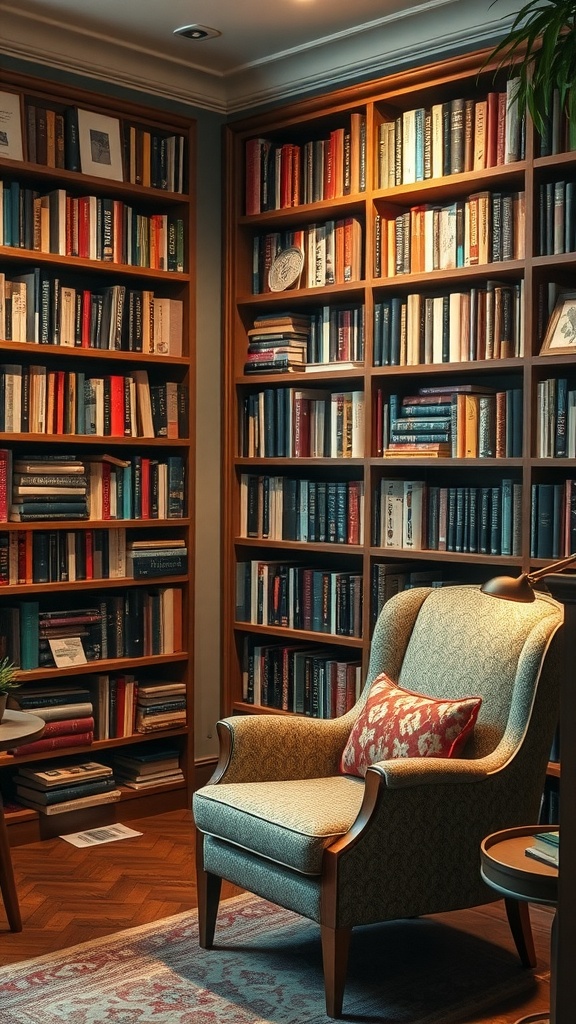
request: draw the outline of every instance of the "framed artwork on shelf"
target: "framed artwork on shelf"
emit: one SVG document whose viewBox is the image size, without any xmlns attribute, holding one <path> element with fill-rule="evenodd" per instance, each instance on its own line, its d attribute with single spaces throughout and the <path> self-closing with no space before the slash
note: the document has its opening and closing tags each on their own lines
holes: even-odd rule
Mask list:
<svg viewBox="0 0 576 1024">
<path fill-rule="evenodd" d="M 123 169 L 119 119 L 90 111 L 78 109 L 78 129 L 81 167 L 82 173 L 94 176 L 103 177 L 113 180 L 123 181 Z"/>
<path fill-rule="evenodd" d="M 576 355 L 576 291 L 562 292 L 557 300 L 549 322 L 541 348 L 540 353 L 542 355 L 572 352 Z"/>
<path fill-rule="evenodd" d="M 23 148 L 20 101 L 20 95 L 8 92 L 0 92 L 0 158 L 23 161 Z"/>
</svg>

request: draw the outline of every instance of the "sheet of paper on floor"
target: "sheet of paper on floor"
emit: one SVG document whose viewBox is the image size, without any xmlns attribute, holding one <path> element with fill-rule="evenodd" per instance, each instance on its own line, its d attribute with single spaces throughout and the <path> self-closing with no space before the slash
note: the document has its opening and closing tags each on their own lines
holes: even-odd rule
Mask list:
<svg viewBox="0 0 576 1024">
<path fill-rule="evenodd" d="M 81 848 L 117 841 L 124 839 L 142 835 L 142 833 L 134 830 L 122 824 L 113 824 L 79 832 L 63 835 L 59 837 L 74 846 Z"/>
</svg>

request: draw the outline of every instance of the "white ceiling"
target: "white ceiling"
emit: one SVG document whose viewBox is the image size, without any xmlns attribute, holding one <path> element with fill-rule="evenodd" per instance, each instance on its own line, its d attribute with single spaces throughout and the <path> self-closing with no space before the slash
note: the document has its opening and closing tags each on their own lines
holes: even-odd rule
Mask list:
<svg viewBox="0 0 576 1024">
<path fill-rule="evenodd" d="M 441 48 L 453 50 L 494 37 L 494 25 L 517 7 L 513 0 L 497 0 L 498 12 L 491 8 L 491 0 L 263 0 L 103 0 L 90 4 L 83 0 L 0 0 L 0 53 L 10 57 L 39 60 L 48 65 L 116 81 L 228 112 L 323 86 L 328 75 L 331 83 L 348 78 L 357 67 L 364 77 L 373 74 L 373 65 L 379 62 L 383 71 L 389 63 L 405 61 L 410 53 L 421 62 L 428 52 L 433 60 Z M 220 30 L 220 37 L 194 41 L 173 34 L 176 27 L 197 24 Z"/>
</svg>

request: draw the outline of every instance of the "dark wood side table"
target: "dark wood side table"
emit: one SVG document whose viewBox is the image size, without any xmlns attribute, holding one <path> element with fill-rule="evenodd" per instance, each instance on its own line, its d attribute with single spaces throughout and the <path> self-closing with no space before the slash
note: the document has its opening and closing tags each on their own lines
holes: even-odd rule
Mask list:
<svg viewBox="0 0 576 1024">
<path fill-rule="evenodd" d="M 557 830 L 557 826 L 536 825 L 518 827 L 494 833 L 485 838 L 481 845 L 481 873 L 485 882 L 508 899 L 556 906 L 558 890 L 558 869 L 527 856 L 524 850 L 532 844 L 533 836 L 538 832 Z M 555 999 L 555 970 L 557 950 L 556 913 L 553 918 L 551 941 L 551 979 L 550 984 L 551 1004 L 549 1013 L 533 1014 L 523 1017 L 515 1024 L 556 1024 Z"/>
<path fill-rule="evenodd" d="M 14 876 L 4 812 L 0 794 L 0 885 L 7 917 L 11 930 L 15 932 L 23 930 Z M 32 741 L 41 735 L 45 727 L 44 720 L 30 713 L 6 710 L 0 723 L 0 750 L 8 750 L 26 741 Z"/>
</svg>

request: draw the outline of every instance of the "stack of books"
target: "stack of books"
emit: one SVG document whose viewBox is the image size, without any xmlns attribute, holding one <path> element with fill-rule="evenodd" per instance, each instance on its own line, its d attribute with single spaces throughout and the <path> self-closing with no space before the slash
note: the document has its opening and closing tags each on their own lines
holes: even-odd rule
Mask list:
<svg viewBox="0 0 576 1024">
<path fill-rule="evenodd" d="M 94 705 L 95 739 L 100 740 L 133 735 L 138 684 L 135 676 L 130 673 L 116 673 L 112 675 L 101 674 L 84 678 L 90 689 Z"/>
<path fill-rule="evenodd" d="M 187 570 L 187 549 L 185 540 L 172 538 L 168 540 L 159 539 L 130 541 L 127 546 L 127 568 L 126 575 L 131 578 L 141 578 L 185 574 Z"/>
<path fill-rule="evenodd" d="M 138 687 L 136 709 L 135 731 L 139 733 L 146 733 L 186 726 L 186 686 L 184 682 L 164 682 L 142 681 Z"/>
<path fill-rule="evenodd" d="M 532 844 L 526 848 L 525 852 L 527 856 L 554 867 L 558 867 L 559 861 L 559 831 L 549 831 L 547 832 L 536 833 L 533 837 Z"/>
<path fill-rule="evenodd" d="M 26 522 L 40 520 L 52 521 L 82 519 L 88 518 L 87 481 L 85 464 L 75 457 L 67 455 L 63 458 L 43 455 L 36 457 L 25 457 L 15 460 L 13 466 L 12 491 L 12 502 L 10 510 L 10 521 Z"/>
<path fill-rule="evenodd" d="M 275 316 L 264 315 L 255 318 L 253 329 L 248 330 L 248 352 L 244 370 L 245 374 L 260 373 L 282 373 L 304 368 L 307 360 L 307 351 L 310 332 L 310 317 L 305 315 L 279 311 Z"/>
<path fill-rule="evenodd" d="M 177 749 L 148 745 L 142 748 L 137 747 L 131 748 L 129 752 L 116 755 L 114 762 L 114 771 L 119 783 L 132 789 L 145 789 L 161 784 L 184 780 L 183 773 L 179 766 L 179 755 Z"/>
<path fill-rule="evenodd" d="M 44 731 L 40 738 L 15 748 L 12 753 L 22 755 L 68 747 L 90 745 L 94 737 L 94 727 L 93 706 L 90 689 L 71 685 L 33 688 L 28 686 L 10 699 L 11 706 L 42 718 L 46 723 Z"/>
<path fill-rule="evenodd" d="M 121 798 L 121 791 L 117 788 L 112 770 L 109 766 L 93 762 L 43 766 L 20 765 L 14 778 L 18 802 L 23 806 L 33 808 L 42 814 L 51 815 L 69 812 L 100 804 L 115 802 Z"/>
</svg>

